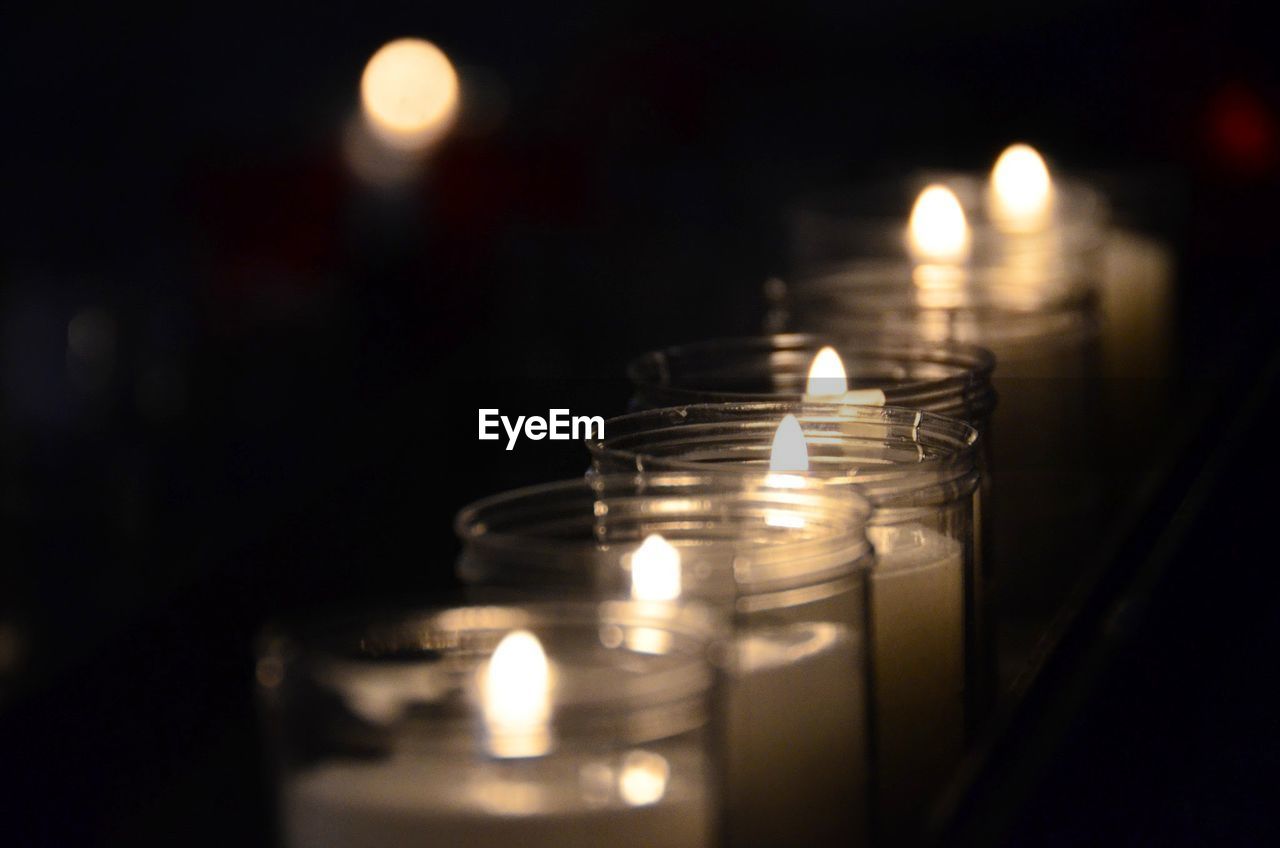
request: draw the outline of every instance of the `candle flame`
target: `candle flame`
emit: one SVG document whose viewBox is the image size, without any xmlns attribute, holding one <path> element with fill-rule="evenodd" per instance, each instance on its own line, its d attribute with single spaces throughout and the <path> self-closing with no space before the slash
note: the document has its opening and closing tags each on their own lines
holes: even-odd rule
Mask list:
<svg viewBox="0 0 1280 848">
<path fill-rule="evenodd" d="M 918 197 L 911 212 L 909 223 L 909 247 L 913 255 L 920 261 L 938 263 L 951 263 L 960 262 L 967 258 L 969 247 L 969 229 L 962 206 L 952 190 L 940 184 L 934 184 L 925 188 Z"/>
<path fill-rule="evenodd" d="M 542 755 L 550 749 L 549 717 L 550 707 L 551 667 L 543 648 L 536 636 L 526 630 L 516 630 L 506 635 L 499 643 L 484 670 L 483 711 L 489 734 L 490 751 L 497 757 L 529 757 Z"/>
<path fill-rule="evenodd" d="M 431 42 L 415 38 L 403 38 L 387 43 L 370 58 L 361 77 L 361 98 L 363 111 L 370 127 L 380 140 L 392 147 L 406 151 L 421 151 L 452 126 L 459 100 L 459 84 L 456 71 L 444 53 Z"/>
<path fill-rule="evenodd" d="M 809 470 L 809 462 L 807 446 L 803 431 L 795 415 L 787 414 L 778 425 L 772 442 L 770 458 L 770 471 L 775 472 L 805 472 Z"/>
<path fill-rule="evenodd" d="M 657 533 L 648 535 L 631 556 L 632 598 L 641 601 L 670 601 L 678 599 L 681 594 L 681 559 L 679 551 Z"/>
<path fill-rule="evenodd" d="M 670 769 L 667 760 L 659 754 L 638 750 L 629 752 L 624 758 L 618 780 L 618 788 L 620 796 L 630 806 L 643 806 L 655 803 L 665 795 Z"/>
<path fill-rule="evenodd" d="M 1052 183 L 1046 163 L 1040 154 L 1031 146 L 1019 143 L 1011 145 L 1002 152 L 994 165 L 990 180 L 990 198 L 993 219 L 1004 229 L 1025 232 L 1043 227 L 1050 211 L 1052 192 Z"/>
<path fill-rule="evenodd" d="M 848 390 L 847 377 L 841 358 L 832 346 L 824 346 L 814 357 L 808 373 L 806 395 L 815 397 L 843 395 Z"/>
</svg>

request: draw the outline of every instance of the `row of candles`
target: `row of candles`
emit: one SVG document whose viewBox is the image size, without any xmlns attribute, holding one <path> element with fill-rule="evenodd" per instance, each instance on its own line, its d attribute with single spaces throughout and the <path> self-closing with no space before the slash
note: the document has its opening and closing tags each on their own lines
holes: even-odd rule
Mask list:
<svg viewBox="0 0 1280 848">
<path fill-rule="evenodd" d="M 605 422 L 604 435 L 587 443 L 592 467 L 585 477 L 501 494 L 462 508 L 455 523 L 463 548 L 456 570 L 471 596 L 467 605 L 273 630 L 265 638 L 256 673 L 277 765 L 282 836 L 290 846 L 402 845 L 649 846 L 894 844 L 912 839 L 991 701 L 997 677 L 988 626 L 991 585 L 1035 582 L 1089 497 L 1089 480 L 1019 476 L 1045 456 L 1068 465 L 1094 412 L 1082 395 L 1055 397 L 1066 385 L 1087 387 L 1100 343 L 1097 304 L 1146 297 L 1161 302 L 1166 278 L 1148 262 L 1109 275 L 1117 243 L 1101 195 L 1083 183 L 1053 179 L 1037 151 L 1017 144 L 1000 156 L 988 181 L 954 174 L 814 198 L 792 214 L 792 275 L 766 285 L 772 336 L 696 343 L 646 354 L 630 364 L 634 411 Z M 1159 335 L 1160 310 L 1128 309 L 1113 337 Z M 429 64 L 444 57 L 414 47 Z M 430 133 L 401 128 L 419 142 Z"/>
</svg>

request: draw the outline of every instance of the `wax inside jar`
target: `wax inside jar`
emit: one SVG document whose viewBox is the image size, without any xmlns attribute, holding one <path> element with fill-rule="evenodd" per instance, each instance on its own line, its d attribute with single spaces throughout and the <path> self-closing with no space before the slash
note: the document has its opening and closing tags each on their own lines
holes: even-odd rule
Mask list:
<svg viewBox="0 0 1280 848">
<path fill-rule="evenodd" d="M 541 759 L 498 761 L 481 764 L 457 758 L 404 755 L 368 763 L 348 761 L 323 764 L 302 772 L 285 785 L 282 810 L 287 844 L 296 848 L 392 845 L 404 848 L 467 845 L 482 848 L 517 845 L 523 848 L 560 848 L 567 845 L 605 844 L 639 848 L 659 844 L 690 848 L 704 848 L 713 844 L 714 816 L 702 754 L 694 745 L 678 740 L 667 740 L 622 754 L 593 755 L 585 753 Z"/>
<path fill-rule="evenodd" d="M 864 642 L 847 626 L 826 622 L 748 628 L 736 637 L 727 694 L 728 751 L 727 824 L 733 846 L 856 844 L 865 839 L 867 795 L 866 702 Z"/>
<path fill-rule="evenodd" d="M 962 753 L 964 735 L 964 545 L 916 522 L 898 525 L 868 527 L 868 534 L 878 554 L 871 580 L 872 659 L 877 751 L 876 771 L 881 818 L 888 833 L 910 827 L 923 805 L 931 800 Z"/>
</svg>

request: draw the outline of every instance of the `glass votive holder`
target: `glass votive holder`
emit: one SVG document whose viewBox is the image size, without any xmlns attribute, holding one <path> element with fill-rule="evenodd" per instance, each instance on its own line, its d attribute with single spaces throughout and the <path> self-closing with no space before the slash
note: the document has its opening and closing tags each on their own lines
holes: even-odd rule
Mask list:
<svg viewBox="0 0 1280 848">
<path fill-rule="evenodd" d="M 767 287 L 773 303 L 773 324 L 793 330 L 855 338 L 889 333 L 913 336 L 928 341 L 954 341 L 979 344 L 993 352 L 998 364 L 992 380 L 1000 401 L 986 433 L 991 481 L 988 513 L 990 569 L 1011 614 L 1041 618 L 1052 610 L 1074 578 L 1077 553 L 1057 543 L 1061 538 L 1087 538 L 1097 521 L 1105 489 L 1099 458 L 1103 423 L 1107 420 L 1101 375 L 1100 327 L 1093 290 L 1068 276 L 1048 279 L 1023 298 L 1000 269 L 969 269 L 958 277 L 958 287 L 922 285 L 919 267 L 903 262 L 866 261 Z"/>
<path fill-rule="evenodd" d="M 464 545 L 458 572 L 476 598 L 537 597 L 545 593 L 648 597 L 654 592 L 654 580 L 641 575 L 654 564 L 640 560 L 654 533 L 661 536 L 678 578 L 658 580 L 657 595 L 704 602 L 725 613 L 734 630 L 723 654 L 726 683 L 723 703 L 727 842 L 735 846 L 863 844 L 869 833 L 868 679 L 866 581 L 872 558 L 864 527 L 870 506 L 856 493 L 833 491 L 814 481 L 779 488 L 766 476 L 699 472 L 601 475 L 513 491 L 477 502 L 459 512 L 456 526 Z"/>
<path fill-rule="evenodd" d="M 634 413 L 605 421 L 605 439 L 589 442 L 595 468 L 605 473 L 637 468 L 650 472 L 715 467 L 754 473 L 769 468 L 775 432 L 786 414 L 797 416 L 808 448 L 808 470 L 800 477 L 840 489 L 857 487 L 874 506 L 867 532 L 877 552 L 870 584 L 874 772 L 879 832 L 890 839 L 903 838 L 918 822 L 923 805 L 931 801 L 961 757 L 966 733 L 966 714 L 986 699 L 980 690 L 989 678 L 979 617 L 981 592 L 974 566 L 974 504 L 980 477 L 977 462 L 978 432 L 961 421 L 901 408 L 789 402 L 757 402 L 693 405 Z"/>
<path fill-rule="evenodd" d="M 478 846 L 671 845 L 699 848 L 715 844 L 719 830 L 713 705 L 716 675 L 708 660 L 708 649 L 722 634 L 718 618 L 704 608 L 674 604 L 578 601 L 501 607 L 456 607 L 375 619 L 334 622 L 264 635 L 256 670 L 259 696 L 277 775 L 283 843 L 294 848 L 317 846 Z"/>
<path fill-rule="evenodd" d="M 912 242 L 907 226 L 916 203 L 927 187 L 937 185 L 950 189 L 962 212 L 967 233 L 965 261 L 979 267 L 1007 265 L 1028 270 L 1073 265 L 1094 272 L 1102 261 L 1108 226 L 1108 205 L 1102 194 L 1083 181 L 1055 177 L 1043 208 L 1029 216 L 1013 214 L 993 193 L 986 177 L 962 172 L 923 171 L 903 178 L 816 192 L 794 203 L 787 216 L 790 271 L 801 272 L 830 268 L 851 260 L 870 257 L 930 261 L 927 250 Z"/>
<path fill-rule="evenodd" d="M 627 371 L 635 390 L 631 406 L 637 410 L 698 403 L 804 400 L 809 369 L 819 351 L 828 344 L 838 352 L 853 397 L 873 399 L 878 404 L 918 409 L 963 420 L 983 432 L 996 399 L 991 383 L 995 360 L 990 352 L 974 345 L 929 341 L 906 335 L 865 335 L 849 338 L 792 333 L 710 340 L 651 351 L 629 362 Z"/>
</svg>

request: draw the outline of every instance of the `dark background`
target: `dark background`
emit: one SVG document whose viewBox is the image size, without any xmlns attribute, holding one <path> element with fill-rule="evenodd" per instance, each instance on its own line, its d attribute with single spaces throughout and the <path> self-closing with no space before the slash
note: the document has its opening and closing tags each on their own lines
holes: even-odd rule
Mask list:
<svg viewBox="0 0 1280 848">
<path fill-rule="evenodd" d="M 1171 241 L 1183 274 L 1183 359 L 1201 380 L 1231 379 L 1278 412 L 1263 376 L 1273 345 L 1266 331 L 1239 351 L 1234 316 L 1274 314 L 1280 97 L 1272 31 L 1258 10 L 1223 3 L 788 3 L 782 10 L 640 3 L 545 7 L 477 3 L 326 6 L 227 2 L 203 8 L 47 4 L 3 12 L 3 224 L 0 245 L 0 844 L 71 845 L 158 841 L 266 843 L 270 819 L 252 702 L 253 635 L 266 619 L 356 602 L 421 600 L 451 583 L 453 512 L 471 499 L 515 485 L 580 474 L 587 461 L 578 444 L 477 442 L 475 410 L 616 414 L 626 405 L 625 360 L 653 346 L 758 328 L 761 282 L 782 266 L 780 208 L 796 194 L 831 181 L 881 176 L 914 165 L 984 168 L 1011 139 L 1035 142 L 1061 167 L 1102 176 L 1141 225 Z M 1274 697 L 1266 693 L 1276 639 L 1265 529 L 1271 453 L 1246 448 L 1269 437 L 1262 425 L 1231 435 L 1240 445 L 1212 494 L 1218 518 L 1201 518 L 1141 624 L 1080 718 L 1071 744 L 1010 840 L 1259 841 L 1276 823 L 1258 803 L 1276 764 Z M 350 176 L 339 149 L 365 60 L 384 42 L 407 34 L 432 39 L 461 67 L 496 82 L 495 109 L 464 126 L 437 151 L 424 178 L 399 193 L 373 192 Z M 1227 303 L 1206 328 L 1194 304 Z M 1232 573 L 1205 592 L 1208 568 Z"/>
</svg>

